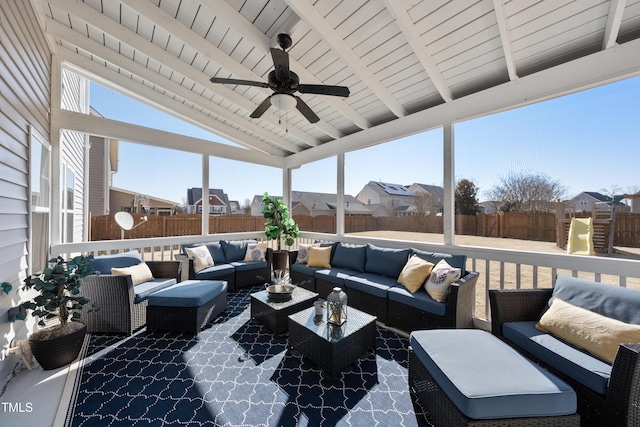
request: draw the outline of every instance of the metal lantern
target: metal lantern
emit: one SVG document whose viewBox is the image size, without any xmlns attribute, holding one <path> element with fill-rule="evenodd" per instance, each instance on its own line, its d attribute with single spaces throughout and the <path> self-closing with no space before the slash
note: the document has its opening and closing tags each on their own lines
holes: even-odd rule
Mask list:
<svg viewBox="0 0 640 427">
<path fill-rule="evenodd" d="M 335 287 L 332 292 L 327 298 L 327 323 L 337 325 L 342 325 L 347 319 L 347 295 L 342 291 L 340 287 Z"/>
</svg>

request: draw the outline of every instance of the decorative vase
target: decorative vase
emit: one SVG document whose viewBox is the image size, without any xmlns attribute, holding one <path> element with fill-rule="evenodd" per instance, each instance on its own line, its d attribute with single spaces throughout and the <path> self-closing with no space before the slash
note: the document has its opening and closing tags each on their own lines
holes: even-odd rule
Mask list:
<svg viewBox="0 0 640 427">
<path fill-rule="evenodd" d="M 49 370 L 58 368 L 69 364 L 76 359 L 82 347 L 87 330 L 87 326 L 83 324 L 83 327 L 69 334 L 54 338 L 43 340 L 35 340 L 29 339 L 29 344 L 32 351 L 33 355 L 44 370 Z"/>
<path fill-rule="evenodd" d="M 327 303 L 327 323 L 338 325 L 342 325 L 347 319 L 347 295 L 342 291 L 340 287 L 335 287 L 332 292 L 328 296 L 326 301 Z"/>
</svg>

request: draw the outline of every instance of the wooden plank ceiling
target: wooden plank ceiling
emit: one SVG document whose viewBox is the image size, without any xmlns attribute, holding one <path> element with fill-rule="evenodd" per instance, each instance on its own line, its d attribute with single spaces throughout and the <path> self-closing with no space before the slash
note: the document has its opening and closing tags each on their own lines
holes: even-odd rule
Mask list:
<svg viewBox="0 0 640 427">
<path fill-rule="evenodd" d="M 518 85 L 518 81 L 579 59 L 636 42 L 640 35 L 640 0 L 538 0 L 194 0 L 33 0 L 59 57 L 113 89 L 136 97 L 258 153 L 284 158 L 306 152 L 309 159 L 341 150 L 335 141 L 359 139 L 353 147 L 376 143 L 378 128 L 386 139 L 403 135 L 403 124 L 451 106 L 447 117 L 460 119 L 485 113 L 481 110 L 455 112 L 464 99 L 479 99 L 487 90 Z M 268 88 L 214 84 L 208 80 L 213 76 L 266 82 L 273 63 L 269 49 L 277 46 L 277 34 L 288 33 L 294 42 L 289 52 L 291 70 L 299 75 L 301 83 L 349 86 L 349 98 L 322 95 L 298 94 L 321 119 L 313 125 L 296 111 L 283 115 L 271 106 L 260 119 L 250 118 L 252 111 L 273 92 Z M 639 73 L 639 68 L 627 67 L 612 79 Z M 414 124 L 407 132 L 419 131 Z M 540 92 L 540 98 L 554 94 Z"/>
</svg>

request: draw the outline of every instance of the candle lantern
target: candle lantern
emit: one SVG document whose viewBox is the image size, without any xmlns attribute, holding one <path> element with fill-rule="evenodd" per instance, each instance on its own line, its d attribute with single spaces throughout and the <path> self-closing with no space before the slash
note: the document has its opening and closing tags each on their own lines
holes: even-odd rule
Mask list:
<svg viewBox="0 0 640 427">
<path fill-rule="evenodd" d="M 338 325 L 342 325 L 347 319 L 347 295 L 342 291 L 340 287 L 335 287 L 331 293 L 327 298 L 327 323 Z"/>
</svg>

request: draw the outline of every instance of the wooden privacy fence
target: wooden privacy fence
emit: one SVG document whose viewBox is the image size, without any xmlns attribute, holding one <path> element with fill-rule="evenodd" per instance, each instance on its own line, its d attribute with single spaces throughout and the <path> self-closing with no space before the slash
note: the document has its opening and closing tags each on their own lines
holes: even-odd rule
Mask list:
<svg viewBox="0 0 640 427">
<path fill-rule="evenodd" d="M 534 213 L 516 212 L 514 213 L 497 213 L 475 216 L 455 215 L 455 234 L 554 242 L 563 248 L 566 243 L 567 219 L 556 220 L 554 213 Z M 345 232 L 349 233 L 382 230 L 428 233 L 443 233 L 443 216 L 417 217 L 386 217 L 346 216 L 345 221 Z M 201 234 L 201 214 L 182 214 L 170 216 L 148 215 L 148 221 L 125 233 L 125 239 L 195 235 Z M 247 215 L 226 215 L 209 217 L 209 232 L 213 234 L 258 231 L 264 230 L 264 218 Z M 616 246 L 640 247 L 640 214 L 617 213 L 614 228 L 614 241 Z M 120 239 L 121 231 L 111 214 L 91 218 L 90 241 Z M 312 232 L 329 233 L 336 233 L 336 216 L 310 216 L 294 215 L 294 219 L 301 230 Z M 604 241 L 597 243 L 605 248 L 608 243 L 609 229 L 607 220 L 598 220 L 596 236 Z M 141 214 L 133 214 L 136 224 L 140 223 Z"/>
</svg>

